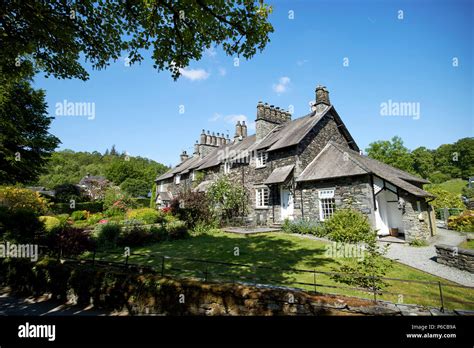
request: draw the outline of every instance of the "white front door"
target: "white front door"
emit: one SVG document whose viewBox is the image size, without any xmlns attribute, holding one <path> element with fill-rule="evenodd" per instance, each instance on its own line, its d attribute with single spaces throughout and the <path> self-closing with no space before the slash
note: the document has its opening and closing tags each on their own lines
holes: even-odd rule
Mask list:
<svg viewBox="0 0 474 348">
<path fill-rule="evenodd" d="M 376 199 L 376 203 L 377 209 L 375 212 L 375 217 L 377 233 L 379 235 L 389 235 L 388 210 L 387 203 L 385 195 L 386 192 L 383 190 L 377 194 Z"/>
<path fill-rule="evenodd" d="M 294 207 L 294 202 L 292 193 L 287 189 L 282 187 L 281 192 L 281 220 L 285 220 L 287 218 L 291 220 L 293 220 Z"/>
</svg>

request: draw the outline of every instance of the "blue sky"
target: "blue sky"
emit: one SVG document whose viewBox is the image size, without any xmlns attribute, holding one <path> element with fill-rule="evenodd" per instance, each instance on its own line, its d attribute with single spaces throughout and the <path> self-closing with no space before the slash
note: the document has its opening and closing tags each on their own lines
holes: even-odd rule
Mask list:
<svg viewBox="0 0 474 348">
<path fill-rule="evenodd" d="M 473 2 L 467 0 L 419 1 L 280 0 L 271 2 L 275 10 L 270 18 L 275 30 L 266 49 L 249 61 L 241 59 L 239 66 L 234 66 L 234 57 L 226 56 L 219 47 L 207 52 L 201 61 L 192 63 L 176 83 L 167 72 L 155 72 L 150 58 L 140 65 L 127 66 L 123 58 L 102 71 L 89 70 L 91 78 L 87 81 L 35 77 L 35 85 L 46 90 L 50 115 L 55 116 L 57 102 L 95 102 L 95 118 L 57 116 L 49 130 L 63 141 L 59 148 L 80 151 L 103 151 L 113 145 L 133 156 L 147 157 L 168 165 L 179 162 L 179 153 L 184 149 L 190 152 L 202 129 L 233 134 L 236 119 L 246 119 L 250 126 L 249 133 L 253 133 L 252 125 L 255 120 L 257 102 L 261 100 L 285 109 L 294 108 L 293 119 L 309 113 L 309 102 L 314 99 L 314 89 L 319 83 L 328 87 L 331 101 L 362 150 L 371 142 L 399 135 L 410 149 L 422 146 L 433 148 L 474 134 L 473 77 Z M 381 104 L 389 101 L 418 103 L 420 116 L 381 116 Z"/>
</svg>

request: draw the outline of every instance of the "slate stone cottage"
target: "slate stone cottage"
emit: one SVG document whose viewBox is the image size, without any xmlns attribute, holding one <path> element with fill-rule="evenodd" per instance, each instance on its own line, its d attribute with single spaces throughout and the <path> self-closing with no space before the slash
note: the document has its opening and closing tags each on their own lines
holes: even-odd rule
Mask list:
<svg viewBox="0 0 474 348">
<path fill-rule="evenodd" d="M 385 236 L 395 229 L 408 241 L 415 239 L 426 239 L 435 234 L 435 223 L 433 211 L 428 202 L 434 197 L 422 189 L 422 185 L 428 181 L 362 155 L 355 141 L 330 101 L 328 89 L 319 85 L 316 89 L 316 100 L 310 114 L 293 120 L 290 113 L 272 105 L 258 103 L 256 115 L 256 134 L 248 135 L 246 122 L 237 122 L 234 139 L 203 130 L 195 145 L 192 157 L 183 151 L 178 165 L 156 179 L 157 189 L 157 205 L 161 207 L 167 206 L 172 198 L 177 196 L 181 190 L 188 189 L 203 191 L 220 175 L 228 175 L 233 181 L 244 185 L 249 193 L 250 209 L 249 218 L 258 224 L 279 224 L 285 219 L 307 219 L 326 220 L 339 207 L 351 206 L 366 214 L 380 236 Z"/>
</svg>

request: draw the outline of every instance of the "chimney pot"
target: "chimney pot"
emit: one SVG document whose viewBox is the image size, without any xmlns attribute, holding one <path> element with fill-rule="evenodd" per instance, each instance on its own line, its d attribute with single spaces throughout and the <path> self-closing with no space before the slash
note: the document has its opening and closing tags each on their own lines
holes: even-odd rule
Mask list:
<svg viewBox="0 0 474 348">
<path fill-rule="evenodd" d="M 331 105 L 329 98 L 329 92 L 325 86 L 318 85 L 316 88 L 315 93 L 316 91 L 316 101 L 315 105 L 322 104 L 329 105 L 327 106 Z"/>
</svg>

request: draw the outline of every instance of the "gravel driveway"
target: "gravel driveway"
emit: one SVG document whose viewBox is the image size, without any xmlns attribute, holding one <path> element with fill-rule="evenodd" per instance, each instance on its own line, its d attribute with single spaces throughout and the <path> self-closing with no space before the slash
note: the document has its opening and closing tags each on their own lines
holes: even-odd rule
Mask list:
<svg viewBox="0 0 474 348">
<path fill-rule="evenodd" d="M 474 274 L 438 263 L 436 261 L 436 255 L 435 244 L 444 244 L 456 246 L 465 240 L 460 233 L 437 227 L 438 234 L 429 246 L 423 247 L 415 247 L 405 244 L 391 243 L 386 257 L 418 269 L 457 283 L 463 285 L 470 286 L 474 286 Z M 381 241 L 380 244 L 387 244 Z"/>
</svg>

